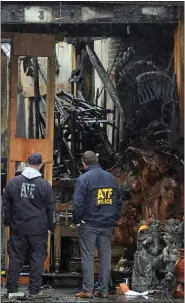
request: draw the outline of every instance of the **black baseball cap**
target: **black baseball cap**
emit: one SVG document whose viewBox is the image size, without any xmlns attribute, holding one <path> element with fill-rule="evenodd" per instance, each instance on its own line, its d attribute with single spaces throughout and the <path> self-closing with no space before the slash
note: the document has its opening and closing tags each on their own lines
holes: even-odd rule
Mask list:
<svg viewBox="0 0 185 303">
<path fill-rule="evenodd" d="M 42 164 L 42 156 L 41 155 L 37 153 L 35 153 L 31 154 L 28 158 L 28 164 L 31 165 L 38 165 Z"/>
</svg>

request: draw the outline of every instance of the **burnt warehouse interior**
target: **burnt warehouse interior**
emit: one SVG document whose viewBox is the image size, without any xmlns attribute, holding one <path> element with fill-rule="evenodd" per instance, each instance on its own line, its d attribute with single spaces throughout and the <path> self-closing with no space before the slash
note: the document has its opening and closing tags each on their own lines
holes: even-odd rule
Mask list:
<svg viewBox="0 0 185 303">
<path fill-rule="evenodd" d="M 39 2 L 21 1 L 16 2 L 2 1 L 1 10 L 2 29 L 1 61 L 1 197 L 7 182 L 13 177 L 20 174 L 25 167 L 28 155 L 33 152 L 38 152 L 43 156 L 44 164 L 41 175 L 51 183 L 56 195 L 57 220 L 55 233 L 49 236 L 48 245 L 48 255 L 45 265 L 43 282 L 58 286 L 80 287 L 82 275 L 81 260 L 77 230 L 72 221 L 72 200 L 76 178 L 85 172 L 80 158 L 84 152 L 90 150 L 97 154 L 99 163 L 103 169 L 113 174 L 118 184 L 123 197 L 121 216 L 114 230 L 112 238 L 112 260 L 110 292 L 115 293 L 118 285 L 125 281 L 133 291 L 141 292 L 152 290 L 152 295 L 161 298 L 184 297 L 184 270 L 180 264 L 184 259 L 184 126 L 184 3 L 180 1 L 164 1 L 143 2 L 115 1 L 105 2 L 89 1 Z M 2 245 L 1 264 L 3 272 L 2 281 L 5 285 L 8 262 L 6 245 L 8 238 L 8 230 L 2 227 L 1 239 Z M 29 280 L 29 265 L 25 260 L 19 284 L 27 284 Z M 94 264 L 95 288 L 99 270 L 98 254 L 95 252 Z M 164 251 L 165 258 L 160 259 Z"/>
</svg>

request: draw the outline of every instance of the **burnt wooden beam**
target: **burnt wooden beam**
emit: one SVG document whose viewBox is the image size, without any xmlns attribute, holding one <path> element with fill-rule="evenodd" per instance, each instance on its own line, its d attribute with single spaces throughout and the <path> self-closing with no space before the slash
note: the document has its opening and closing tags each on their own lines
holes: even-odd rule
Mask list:
<svg viewBox="0 0 185 303">
<path fill-rule="evenodd" d="M 184 135 L 184 14 L 182 14 L 181 18 L 174 36 L 174 67 L 176 75 L 177 87 L 177 92 L 180 108 L 180 130 L 182 138 Z"/>
<path fill-rule="evenodd" d="M 156 23 L 171 23 L 178 22 L 179 16 L 179 9 L 181 6 L 178 1 L 172 4 L 164 4 L 152 5 L 152 3 L 144 2 L 141 4 L 137 4 L 137 2 L 131 2 L 109 3 L 101 2 L 103 3 L 84 2 L 72 4 L 68 2 L 58 2 L 39 4 L 38 2 L 36 4 L 28 4 L 24 2 L 20 2 L 8 4 L 8 2 L 2 2 L 1 9 L 1 24 L 39 24 L 43 27 L 47 24 L 60 24 L 58 25 L 68 24 L 109 24 Z"/>
<path fill-rule="evenodd" d="M 63 24 L 61 27 L 57 24 L 48 24 L 44 25 L 34 24 L 2 24 L 1 28 L 3 33 L 3 39 L 10 37 L 12 32 L 21 33 L 34 33 L 51 34 L 55 36 L 55 42 L 64 40 L 69 43 L 76 44 L 78 40 L 88 43 L 95 40 L 105 39 L 109 37 L 128 37 L 127 30 L 127 25 L 125 24 L 77 24 L 79 25 L 73 24 Z M 157 30 L 163 30 L 165 29 L 170 32 L 174 31 L 178 24 L 178 22 L 174 23 L 150 23 L 146 24 L 138 23 L 130 25 L 133 34 L 138 33 L 142 34 L 150 31 L 153 32 Z M 88 37 L 86 36 L 88 32 Z M 62 30 L 62 33 L 59 32 Z"/>
<path fill-rule="evenodd" d="M 38 61 L 37 57 L 33 57 L 33 61 L 34 75 L 34 90 L 35 104 L 36 120 L 36 139 L 39 139 L 40 130 L 39 132 L 40 117 L 39 112 L 40 114 L 40 108 L 39 104 L 41 96 L 40 96 L 39 79 Z"/>
<path fill-rule="evenodd" d="M 5 31 L 3 32 L 2 30 L 1 35 L 1 43 L 10 43 L 12 38 L 13 38 L 14 32 L 15 31 Z M 55 35 L 55 39 L 56 43 L 59 42 L 65 41 L 64 40 L 64 33 L 62 32 L 60 33 L 56 33 Z"/>
</svg>

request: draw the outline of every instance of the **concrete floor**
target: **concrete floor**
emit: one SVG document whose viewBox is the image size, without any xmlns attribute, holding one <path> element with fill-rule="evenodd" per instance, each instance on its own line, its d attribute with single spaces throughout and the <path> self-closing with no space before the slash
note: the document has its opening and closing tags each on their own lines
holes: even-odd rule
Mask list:
<svg viewBox="0 0 185 303">
<path fill-rule="evenodd" d="M 100 299 L 96 298 L 90 299 L 76 299 L 74 294 L 78 291 L 75 289 L 63 288 L 61 289 L 44 289 L 43 291 L 44 295 L 43 298 L 36 298 L 31 300 L 25 299 L 23 298 L 18 300 L 14 299 L 14 303 L 22 302 L 31 303 L 31 302 L 36 303 L 48 302 L 57 303 L 94 303 L 98 302 L 107 303 L 122 303 L 126 302 L 135 303 L 146 303 L 144 302 L 153 303 L 172 303 L 170 302 L 178 303 L 182 303 L 185 301 L 182 299 L 176 299 L 166 300 L 162 299 L 162 300 L 152 298 L 152 297 L 147 298 L 139 297 L 130 297 L 122 296 L 110 295 L 108 299 Z M 13 302 L 5 298 L 6 290 L 7 289 L 3 288 L 1 290 L 1 302 L 4 303 L 8 302 L 6 303 Z M 26 289 L 20 289 L 20 291 L 24 291 Z"/>
</svg>

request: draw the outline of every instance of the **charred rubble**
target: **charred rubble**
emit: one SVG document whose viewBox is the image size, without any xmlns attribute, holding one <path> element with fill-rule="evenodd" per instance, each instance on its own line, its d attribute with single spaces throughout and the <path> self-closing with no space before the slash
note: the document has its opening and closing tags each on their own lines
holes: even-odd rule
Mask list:
<svg viewBox="0 0 185 303">
<path fill-rule="evenodd" d="M 67 174 L 71 177 L 75 177 L 79 175 L 82 168 L 81 165 L 81 156 L 84 151 L 91 150 L 99 154 L 100 165 L 101 163 L 105 169 L 111 168 L 115 163 L 114 156 L 115 152 L 108 139 L 106 132 L 106 126 L 109 125 L 113 127 L 113 122 L 107 118 L 112 111 L 89 102 L 83 97 L 82 81 L 83 83 L 82 73 L 84 70 L 84 60 L 87 60 L 88 55 L 83 51 L 81 56 L 78 56 L 76 69 L 72 71 L 71 76 L 68 81 L 72 88 L 72 93 L 67 93 L 62 89 L 55 97 L 55 104 L 54 147 L 54 177 L 62 177 L 62 174 Z M 35 110 L 35 114 L 37 117 L 37 124 L 36 128 L 39 130 L 37 134 L 39 138 L 45 138 L 45 111 L 46 101 L 44 97 L 40 96 L 39 83 L 37 83 L 37 95 L 39 98 L 39 107 Z M 46 84 L 47 80 L 41 67 L 37 60 L 37 70 L 34 69 L 34 57 L 22 57 L 24 71 L 27 76 L 34 77 L 37 72 Z M 74 82 L 77 84 L 77 97 L 74 98 L 73 89 Z M 59 66 L 57 61 L 56 66 L 56 75 L 58 70 Z M 33 137 L 33 132 L 30 131 L 30 136 Z M 37 81 L 39 82 L 39 77 L 37 77 Z"/>
<path fill-rule="evenodd" d="M 176 281 L 176 271 L 175 264 L 180 256 L 179 250 L 184 244 L 176 243 L 176 239 L 183 236 L 183 209 L 180 210 L 182 214 L 180 221 L 175 219 L 179 211 L 179 207 L 182 203 L 183 195 L 178 195 L 182 190 L 184 184 L 183 175 L 184 168 L 183 151 L 183 139 L 178 137 L 179 131 L 179 107 L 176 92 L 175 74 L 170 75 L 168 71 L 162 70 L 149 61 L 135 59 L 135 52 L 132 48 L 128 48 L 121 58 L 116 70 L 116 86 L 125 117 L 124 133 L 120 145 L 120 155 L 119 164 L 112 168 L 112 172 L 117 178 L 119 183 L 130 188 L 130 192 L 123 204 L 121 216 L 114 231 L 116 242 L 136 250 L 134 258 L 132 277 L 132 289 L 139 292 L 150 290 L 154 292 L 156 296 L 167 298 L 174 296 Z M 138 227 L 142 225 L 149 228 L 138 232 Z M 162 267 L 163 274 L 159 272 Z M 157 271 L 159 277 L 155 276 Z"/>
<path fill-rule="evenodd" d="M 176 216 L 174 204 L 177 198 L 176 194 L 179 187 L 183 181 L 183 172 L 184 166 L 182 150 L 179 147 L 179 142 L 183 139 L 178 138 L 179 130 L 179 111 L 178 102 L 176 94 L 176 86 L 175 75 L 171 75 L 166 71 L 159 68 L 149 61 L 140 60 L 140 61 L 135 60 L 135 51 L 129 47 L 122 57 L 116 71 L 116 85 L 120 101 L 124 111 L 126 121 L 124 129 L 123 139 L 121 140 L 120 149 L 121 160 L 119 164 L 122 168 L 122 182 L 126 184 L 132 185 L 131 194 L 131 199 L 123 207 L 123 217 L 128 214 L 130 222 L 132 221 L 136 228 L 137 224 L 142 220 L 147 220 L 153 217 L 154 219 L 164 221 Z M 124 229 L 122 218 L 118 224 Z M 137 220 L 135 217 L 137 213 Z"/>
<path fill-rule="evenodd" d="M 131 188 L 129 199 L 124 198 L 123 215 L 118 225 L 124 232 L 124 239 L 128 238 L 129 243 L 136 243 L 134 232 L 138 223 L 143 219 L 147 220 L 152 217 L 163 221 L 175 216 L 174 200 L 179 199 L 175 193 L 183 183 L 183 171 L 184 167 L 182 146 L 183 142 L 182 138 L 178 138 L 179 130 L 179 108 L 176 93 L 176 76 L 167 70 L 161 69 L 152 62 L 143 59 L 139 61 L 135 50 L 130 47 L 124 52 L 118 63 L 115 76 L 116 88 L 110 80 L 93 50 L 88 45 L 77 59 L 77 68 L 72 73 L 68 83 L 77 84 L 77 97 L 64 91 L 60 91 L 55 97 L 54 153 L 53 179 L 57 180 L 65 177 L 74 178 L 83 172 L 81 161 L 81 156 L 84 151 L 91 150 L 99 154 L 99 163 L 114 174 L 122 188 Z M 88 61 L 87 56 L 101 78 L 105 88 L 120 114 L 124 114 L 125 121 L 123 137 L 120 141 L 119 150 L 115 150 L 108 138 L 106 131 L 107 124 L 115 128 L 114 123 L 108 117 L 113 111 L 88 102 L 84 98 L 82 89 L 84 60 Z M 37 137 L 45 138 L 45 109 L 46 101 L 44 97 L 40 96 L 39 83 L 37 83 L 37 97 L 40 101 L 32 114 L 36 116 Z M 34 65 L 34 58 L 28 57 L 22 57 L 24 72 L 32 78 L 36 72 L 40 74 L 44 81 L 48 81 L 37 61 L 37 72 Z M 34 132 L 29 131 L 31 138 Z M 58 64 L 56 64 L 56 74 L 58 69 Z M 129 230 L 127 235 L 127 226 Z"/>
</svg>

